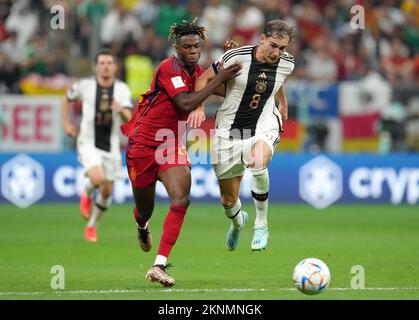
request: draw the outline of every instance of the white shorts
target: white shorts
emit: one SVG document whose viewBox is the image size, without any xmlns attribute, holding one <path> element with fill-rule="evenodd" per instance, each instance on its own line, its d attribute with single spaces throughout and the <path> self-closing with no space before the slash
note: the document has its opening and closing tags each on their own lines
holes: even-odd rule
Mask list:
<svg viewBox="0 0 419 320">
<path fill-rule="evenodd" d="M 94 166 L 101 166 L 104 172 L 105 179 L 109 181 L 113 181 L 119 178 L 123 177 L 122 160 L 121 153 L 112 153 L 101 150 L 90 144 L 78 143 L 77 150 L 78 155 L 78 159 L 80 163 L 83 167 L 86 172 Z"/>
<path fill-rule="evenodd" d="M 271 158 L 272 156 L 276 145 L 279 141 L 278 131 L 274 130 L 267 133 L 257 135 L 247 139 L 239 140 L 231 140 L 225 137 L 221 137 L 215 134 L 212 140 L 211 149 L 211 160 L 216 176 L 219 180 L 226 179 L 238 176 L 243 176 L 246 167 L 253 162 L 251 154 L 251 149 L 256 142 L 261 140 L 266 142 L 271 150 Z"/>
</svg>

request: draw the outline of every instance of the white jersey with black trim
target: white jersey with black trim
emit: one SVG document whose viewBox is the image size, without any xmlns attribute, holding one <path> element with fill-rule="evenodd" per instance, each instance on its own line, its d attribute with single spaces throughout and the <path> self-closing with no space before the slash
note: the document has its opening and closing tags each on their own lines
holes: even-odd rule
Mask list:
<svg viewBox="0 0 419 320">
<path fill-rule="evenodd" d="M 119 132 L 122 121 L 121 117 L 111 108 L 112 100 L 118 101 L 121 106 L 131 108 L 133 107 L 130 90 L 126 84 L 119 80 L 115 80 L 113 86 L 109 87 L 101 87 L 94 77 L 82 79 L 74 83 L 72 87 L 67 92 L 67 99 L 70 101 L 82 100 L 82 115 L 77 143 L 90 144 L 98 148 L 107 152 L 120 152 L 120 145 Z"/>
<path fill-rule="evenodd" d="M 224 68 L 234 63 L 240 63 L 243 67 L 239 76 L 227 82 L 226 87 L 226 95 L 223 103 L 217 112 L 216 119 L 216 132 L 219 136 L 228 137 L 235 139 L 243 139 L 275 130 L 279 130 L 281 119 L 279 112 L 275 105 L 275 95 L 281 87 L 287 76 L 293 71 L 294 65 L 294 57 L 288 53 L 282 54 L 278 62 L 273 64 L 263 63 L 258 61 L 255 56 L 257 46 L 244 46 L 229 50 L 225 54 L 212 64 L 213 70 L 217 73 L 222 61 L 224 61 Z"/>
</svg>

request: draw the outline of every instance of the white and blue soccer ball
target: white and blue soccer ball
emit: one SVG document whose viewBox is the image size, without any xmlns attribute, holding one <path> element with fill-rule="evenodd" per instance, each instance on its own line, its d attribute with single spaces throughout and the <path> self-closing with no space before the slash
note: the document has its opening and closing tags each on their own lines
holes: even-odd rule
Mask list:
<svg viewBox="0 0 419 320">
<path fill-rule="evenodd" d="M 327 289 L 330 283 L 331 279 L 329 268 L 327 266 L 324 262 L 318 259 L 314 258 L 306 258 L 298 263 L 295 268 L 293 274 L 293 279 L 295 287 L 304 294 L 313 295 L 319 294 Z"/>
</svg>

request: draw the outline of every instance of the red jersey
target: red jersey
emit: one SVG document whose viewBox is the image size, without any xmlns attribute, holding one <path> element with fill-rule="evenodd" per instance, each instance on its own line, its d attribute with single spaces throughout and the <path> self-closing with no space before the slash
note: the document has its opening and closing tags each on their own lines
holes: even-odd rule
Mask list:
<svg viewBox="0 0 419 320">
<path fill-rule="evenodd" d="M 186 121 L 189 113 L 177 108 L 172 99 L 175 96 L 183 92 L 193 92 L 195 87 L 195 82 L 205 70 L 196 64 L 193 75 L 189 75 L 187 71 L 183 68 L 176 57 L 173 56 L 162 61 L 155 72 L 152 80 L 150 89 L 143 95 L 137 112 L 127 124 L 121 126 L 122 131 L 132 141 L 151 146 L 158 146 L 167 140 L 156 139 L 159 129 L 170 129 L 168 130 L 160 131 L 160 136 L 165 135 L 165 132 L 173 132 L 177 142 L 179 134 L 178 127 L 179 121 Z"/>
</svg>

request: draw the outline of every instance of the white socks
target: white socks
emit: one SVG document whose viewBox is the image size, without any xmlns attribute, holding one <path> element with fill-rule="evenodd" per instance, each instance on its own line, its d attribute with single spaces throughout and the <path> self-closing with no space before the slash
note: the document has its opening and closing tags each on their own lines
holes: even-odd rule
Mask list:
<svg viewBox="0 0 419 320">
<path fill-rule="evenodd" d="M 154 265 L 161 265 L 166 266 L 167 261 L 167 257 L 161 255 L 157 255 L 157 256 L 155 260 Z"/>
<path fill-rule="evenodd" d="M 85 186 L 85 192 L 88 197 L 91 197 L 95 190 L 96 190 L 97 186 L 95 186 L 92 184 L 90 179 L 89 178 Z"/>
<path fill-rule="evenodd" d="M 96 226 L 97 223 L 103 214 L 111 204 L 112 198 L 111 196 L 105 198 L 99 193 L 93 205 L 92 213 L 87 225 L 88 227 Z"/>
<path fill-rule="evenodd" d="M 267 219 L 268 205 L 269 179 L 268 168 L 262 169 L 251 169 L 252 175 L 251 186 L 252 194 L 256 210 L 255 228 L 262 227 L 267 227 L 268 225 Z"/>
<path fill-rule="evenodd" d="M 242 227 L 243 223 L 243 218 L 241 212 L 241 203 L 239 198 L 236 203 L 233 205 L 229 207 L 227 207 L 223 205 L 226 216 L 232 220 L 233 226 L 237 229 Z"/>
</svg>

